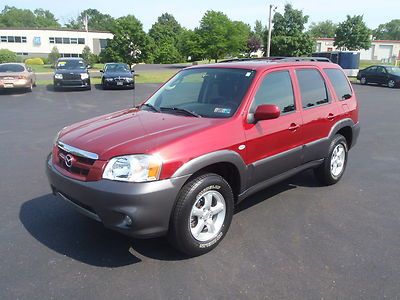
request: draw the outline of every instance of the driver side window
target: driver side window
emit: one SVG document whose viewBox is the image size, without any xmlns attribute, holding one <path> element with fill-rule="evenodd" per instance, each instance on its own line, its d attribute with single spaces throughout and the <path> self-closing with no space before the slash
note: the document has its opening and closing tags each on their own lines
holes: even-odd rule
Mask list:
<svg viewBox="0 0 400 300">
<path fill-rule="evenodd" d="M 282 114 L 294 111 L 296 110 L 293 91 L 292 83 L 289 71 L 277 71 L 269 74 L 264 78 L 255 96 L 252 104 L 250 109 L 250 113 L 254 113 L 257 107 L 258 106 L 264 104 L 274 104 L 278 106 Z"/>
</svg>

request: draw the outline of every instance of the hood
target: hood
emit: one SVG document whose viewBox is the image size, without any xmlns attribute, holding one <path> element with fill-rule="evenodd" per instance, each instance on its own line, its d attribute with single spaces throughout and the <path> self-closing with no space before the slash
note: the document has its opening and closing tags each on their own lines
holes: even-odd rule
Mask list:
<svg viewBox="0 0 400 300">
<path fill-rule="evenodd" d="M 55 72 L 55 74 L 67 74 L 71 73 L 76 74 L 88 73 L 89 72 L 85 69 L 56 69 Z"/>
<path fill-rule="evenodd" d="M 95 118 L 72 125 L 64 129 L 60 135 L 60 140 L 67 144 L 78 148 L 84 150 L 98 154 L 100 159 L 107 160 L 114 156 L 130 154 L 153 153 L 161 146 L 178 140 L 179 139 L 212 126 L 222 121 L 219 119 L 211 119 L 190 117 L 132 109 L 126 110 Z"/>
<path fill-rule="evenodd" d="M 103 76 L 107 78 L 124 77 L 131 77 L 134 75 L 130 72 L 122 71 L 118 72 L 105 72 Z"/>
</svg>

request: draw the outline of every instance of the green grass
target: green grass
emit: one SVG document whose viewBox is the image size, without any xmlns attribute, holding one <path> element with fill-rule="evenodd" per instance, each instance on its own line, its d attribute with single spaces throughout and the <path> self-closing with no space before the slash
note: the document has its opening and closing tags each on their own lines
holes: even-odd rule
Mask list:
<svg viewBox="0 0 400 300">
<path fill-rule="evenodd" d="M 377 65 L 375 64 L 382 65 L 394 65 L 394 62 L 393 64 L 387 63 L 382 63 L 381 61 L 377 60 L 360 60 L 359 70 L 364 69 L 372 65 Z"/>
<path fill-rule="evenodd" d="M 35 73 L 50 73 L 54 72 L 54 69 L 50 67 L 52 66 L 50 65 L 29 65 L 29 67 L 31 67 Z"/>
</svg>

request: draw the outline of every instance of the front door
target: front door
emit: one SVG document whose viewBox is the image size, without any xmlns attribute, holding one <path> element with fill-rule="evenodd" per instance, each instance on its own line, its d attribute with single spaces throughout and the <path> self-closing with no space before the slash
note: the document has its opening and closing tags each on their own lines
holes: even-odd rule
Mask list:
<svg viewBox="0 0 400 300">
<path fill-rule="evenodd" d="M 248 112 L 248 119 L 245 125 L 245 133 L 247 141 L 247 163 L 252 172 L 249 184 L 254 185 L 296 167 L 300 165 L 301 159 L 301 140 L 302 122 L 300 113 L 297 107 L 294 95 L 291 76 L 292 77 L 293 71 L 288 69 L 278 69 L 266 73 L 259 81 L 253 101 Z M 258 105 L 262 104 L 275 104 L 280 108 L 281 114 L 277 119 L 259 121 L 255 123 L 253 119 L 253 115 Z"/>
</svg>

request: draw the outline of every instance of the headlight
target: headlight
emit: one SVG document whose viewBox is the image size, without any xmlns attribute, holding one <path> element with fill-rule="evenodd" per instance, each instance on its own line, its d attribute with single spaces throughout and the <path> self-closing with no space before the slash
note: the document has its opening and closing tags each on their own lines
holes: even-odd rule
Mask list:
<svg viewBox="0 0 400 300">
<path fill-rule="evenodd" d="M 63 75 L 61 74 L 55 74 L 54 77 L 56 79 L 63 79 Z"/>
<path fill-rule="evenodd" d="M 90 78 L 88 77 L 90 76 L 86 73 L 81 73 L 81 78 L 82 80 Z"/>
<path fill-rule="evenodd" d="M 128 81 L 133 81 L 133 78 L 129 77 L 126 77 L 125 80 Z"/>
<path fill-rule="evenodd" d="M 106 81 L 113 81 L 113 78 L 105 78 Z"/>
<path fill-rule="evenodd" d="M 102 177 L 105 179 L 120 181 L 131 182 L 140 182 L 153 181 L 158 180 L 161 172 L 162 162 L 160 158 L 156 156 L 150 155 L 129 155 L 112 158 L 107 164 Z"/>
</svg>

